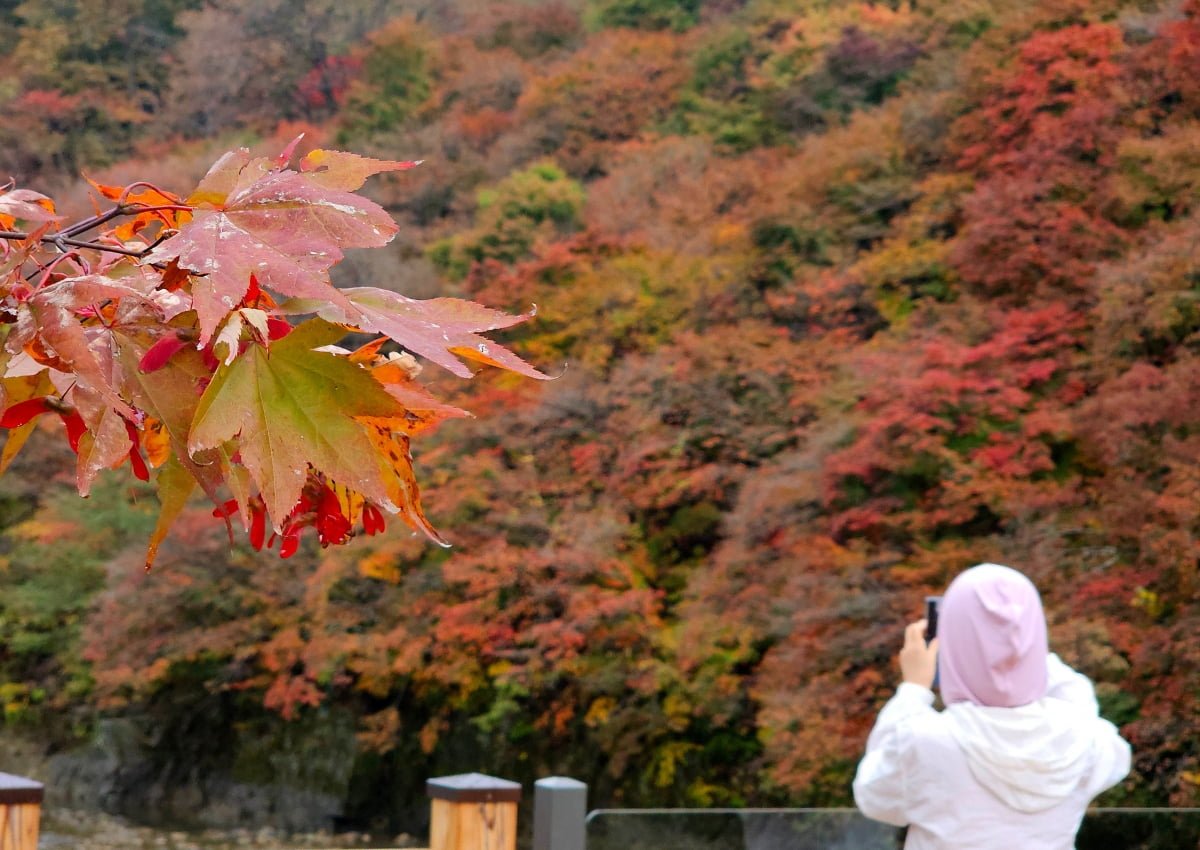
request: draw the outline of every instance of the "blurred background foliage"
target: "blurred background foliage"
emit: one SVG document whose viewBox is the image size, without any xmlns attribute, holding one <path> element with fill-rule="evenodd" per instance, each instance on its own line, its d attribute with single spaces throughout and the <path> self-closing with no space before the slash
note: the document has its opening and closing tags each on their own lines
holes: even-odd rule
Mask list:
<svg viewBox="0 0 1200 850">
<path fill-rule="evenodd" d="M 1200 694 L 1200 7 L 1195 0 L 931 0 L 917 4 L 798 0 L 258 0 L 0 1 L 0 174 L 88 210 L 80 170 L 112 184 L 146 178 L 185 192 L 223 149 L 242 143 L 273 153 L 292 137 L 425 164 L 368 188 L 404 226 L 393 247 L 339 267 L 342 283 L 387 286 L 417 297 L 453 295 L 539 315 L 507 337 L 529 360 L 562 377 L 544 386 L 488 372 L 459 383 L 428 367 L 422 376 L 478 418 L 450 423 L 416 449 L 429 515 L 455 547 L 434 549 L 402 531 L 282 562 L 230 544 L 203 504 L 186 513 L 150 576 L 138 570 L 154 496 L 113 479 L 84 503 L 71 496 L 59 440 L 36 440 L 0 483 L 0 693 L 3 729 L 61 749 L 87 742 L 112 719 L 134 718 L 157 744 L 154 770 L 166 777 L 190 759 L 208 772 L 261 783 L 265 741 L 341 754 L 325 777 L 342 823 L 406 827 L 418 818 L 424 777 L 478 769 L 521 780 L 562 773 L 588 781 L 593 805 L 848 804 L 850 777 L 876 710 L 892 691 L 899 629 L 964 566 L 991 559 L 1024 569 L 1044 591 L 1055 650 L 1095 679 L 1102 707 L 1134 744 L 1135 769 L 1107 803 L 1200 805 L 1200 731 L 1192 705 Z M 243 742 L 223 753 L 204 744 L 217 731 Z"/>
</svg>

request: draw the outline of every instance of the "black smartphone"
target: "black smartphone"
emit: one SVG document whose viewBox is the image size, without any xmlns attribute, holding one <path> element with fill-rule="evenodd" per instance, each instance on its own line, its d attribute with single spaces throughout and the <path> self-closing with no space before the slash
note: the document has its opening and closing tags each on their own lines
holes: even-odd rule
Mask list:
<svg viewBox="0 0 1200 850">
<path fill-rule="evenodd" d="M 937 636 L 938 618 L 939 608 L 942 597 L 938 596 L 925 596 L 926 611 L 925 616 L 927 623 L 924 637 L 927 645 Z"/>
<path fill-rule="evenodd" d="M 939 609 L 942 597 L 938 596 L 926 596 L 925 600 L 926 604 L 926 616 L 927 624 L 925 634 L 925 638 L 927 646 L 937 635 Z M 940 685 L 940 663 L 935 669 L 934 677 L 931 687 L 937 689 Z"/>
</svg>

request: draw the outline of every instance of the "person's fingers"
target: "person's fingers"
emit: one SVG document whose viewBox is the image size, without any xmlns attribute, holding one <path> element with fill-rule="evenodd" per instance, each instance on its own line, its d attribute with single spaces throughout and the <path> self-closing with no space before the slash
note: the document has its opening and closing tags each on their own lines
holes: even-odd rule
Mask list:
<svg viewBox="0 0 1200 850">
<path fill-rule="evenodd" d="M 923 644 L 925 631 L 927 624 L 927 620 L 923 618 L 922 619 L 908 625 L 905 631 L 905 640 L 906 644 L 914 644 L 920 640 Z"/>
<path fill-rule="evenodd" d="M 907 625 L 905 632 L 905 643 L 898 657 L 902 681 L 916 684 L 927 688 L 931 686 L 936 673 L 936 641 L 927 646 L 924 637 L 927 622 L 923 619 Z"/>
</svg>

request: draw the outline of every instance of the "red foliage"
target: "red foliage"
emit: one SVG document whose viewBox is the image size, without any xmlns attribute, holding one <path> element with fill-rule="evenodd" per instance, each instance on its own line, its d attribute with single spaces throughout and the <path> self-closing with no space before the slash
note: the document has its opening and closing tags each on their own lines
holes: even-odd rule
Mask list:
<svg viewBox="0 0 1200 850">
<path fill-rule="evenodd" d="M 1060 398 L 1050 391 L 1052 380 L 1072 368 L 1083 322 L 1059 303 L 1038 309 L 1009 311 L 993 317 L 989 337 L 976 345 L 963 345 L 941 337 L 928 340 L 923 347 L 862 359 L 860 369 L 873 386 L 858 406 L 865 416 L 846 448 L 830 453 L 825 463 L 825 495 L 836 535 L 863 534 L 897 543 L 958 526 L 961 534 L 971 523 L 982 521 L 986 534 L 1053 495 L 1045 477 L 1055 469 L 1051 447 L 1071 436 Z"/>
<path fill-rule="evenodd" d="M 1196 0 L 1187 0 L 1181 8 L 1185 19 L 1170 22 L 1163 27 L 1161 35 L 1165 49 L 1164 75 L 1167 86 L 1177 94 L 1185 108 L 1190 109 L 1193 115 L 1200 115 L 1200 81 L 1195 69 L 1200 66 L 1200 2 Z"/>
<path fill-rule="evenodd" d="M 361 73 L 362 59 L 356 56 L 335 55 L 326 58 L 304 76 L 298 83 L 296 96 L 308 114 L 327 115 L 345 103 L 347 92 L 352 81 Z"/>
<path fill-rule="evenodd" d="M 1122 47 L 1120 33 L 1110 25 L 1086 25 L 1035 34 L 1022 45 L 1012 66 L 996 73 L 979 108 L 957 122 L 961 148 L 960 165 L 978 172 L 981 179 L 974 193 L 963 202 L 964 224 L 952 256 L 963 281 L 989 296 L 1024 301 L 1036 293 L 1052 296 L 1063 292 L 1086 295 L 1097 260 L 1117 255 L 1126 236 L 1102 215 L 1104 204 L 1103 181 L 1113 163 L 1120 130 L 1116 120 L 1125 102 L 1119 83 L 1122 71 L 1117 61 Z"/>
<path fill-rule="evenodd" d="M 964 225 L 951 257 L 962 280 L 983 295 L 1022 303 L 1037 295 L 1053 297 L 1056 293 L 1091 299 L 1096 295 L 1091 283 L 1099 260 L 1117 256 L 1128 236 L 1111 223 L 1077 203 L 1054 199 L 1033 180 L 1001 175 L 983 181 L 963 203 Z"/>
<path fill-rule="evenodd" d="M 79 107 L 84 99 L 78 95 L 70 95 L 54 89 L 33 89 L 22 93 L 15 101 L 11 107 L 47 124 L 69 117 Z"/>
<path fill-rule="evenodd" d="M 1119 30 L 1111 25 L 1094 24 L 1036 33 L 1022 44 L 1012 65 L 996 73 L 979 108 L 961 120 L 956 131 L 963 137 L 959 166 L 987 173 L 1001 172 L 1032 177 L 1043 175 L 1053 177 L 1060 168 L 1084 165 L 1099 167 L 1111 165 L 1112 145 L 1118 132 L 1112 122 L 1122 105 L 1118 83 L 1122 72 L 1117 60 L 1123 44 Z"/>
</svg>

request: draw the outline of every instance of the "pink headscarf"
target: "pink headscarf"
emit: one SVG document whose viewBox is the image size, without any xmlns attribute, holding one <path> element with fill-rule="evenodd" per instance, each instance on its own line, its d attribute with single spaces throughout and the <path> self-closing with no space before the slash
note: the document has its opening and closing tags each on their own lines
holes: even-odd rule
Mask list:
<svg viewBox="0 0 1200 850">
<path fill-rule="evenodd" d="M 951 583 L 940 606 L 938 632 L 939 644 L 938 659 L 941 696 L 946 705 L 965 701 L 984 706 L 1015 707 L 1036 701 L 1046 694 L 1048 645 L 1045 619 L 1038 591 L 1024 575 L 1008 567 L 994 564 L 981 564 L 964 571 Z"/>
</svg>

